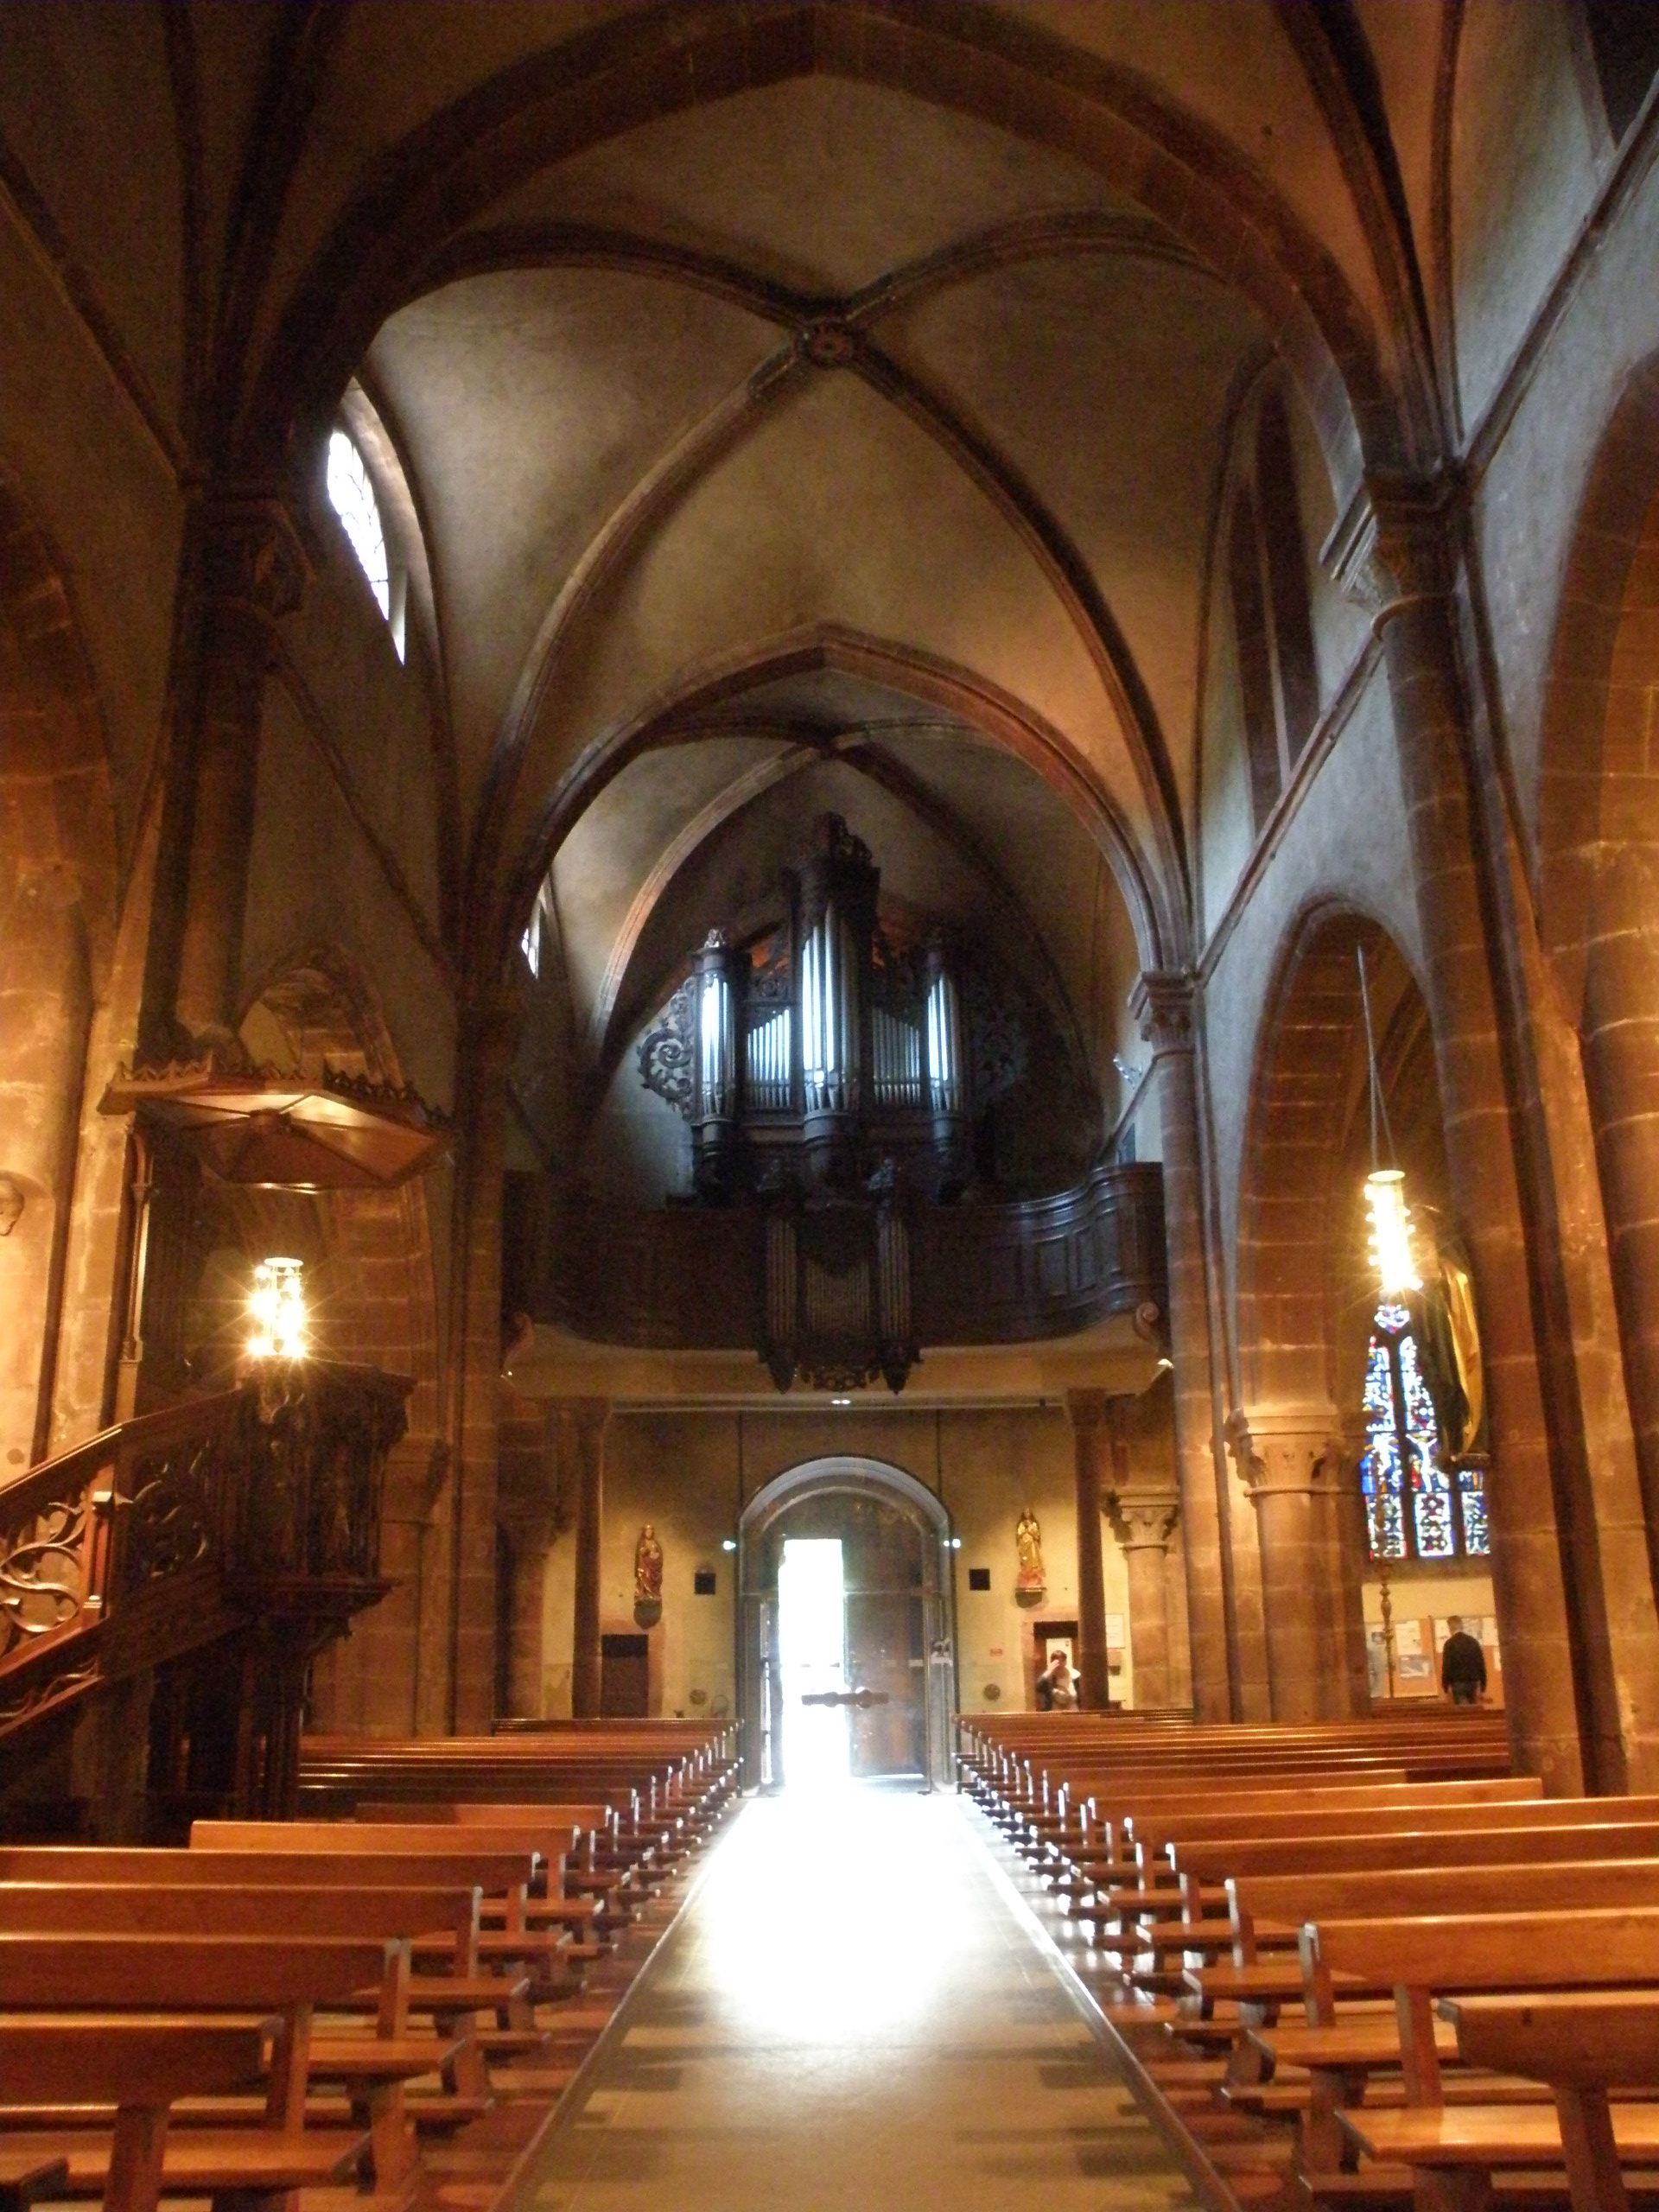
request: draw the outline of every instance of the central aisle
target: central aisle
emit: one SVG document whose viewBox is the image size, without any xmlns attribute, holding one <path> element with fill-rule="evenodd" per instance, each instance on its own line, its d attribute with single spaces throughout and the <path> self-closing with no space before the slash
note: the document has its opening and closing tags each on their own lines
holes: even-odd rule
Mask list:
<svg viewBox="0 0 1659 2212">
<path fill-rule="evenodd" d="M 959 1800 L 855 1787 L 827 1797 L 755 1800 L 744 1808 L 718 1847 L 704 1881 L 575 2116 L 555 2129 L 514 2212 L 693 2212 L 832 2207 L 863 2212 L 926 2205 L 1065 2212 L 1191 2205 L 1185 2180 L 995 1885 Z"/>
</svg>

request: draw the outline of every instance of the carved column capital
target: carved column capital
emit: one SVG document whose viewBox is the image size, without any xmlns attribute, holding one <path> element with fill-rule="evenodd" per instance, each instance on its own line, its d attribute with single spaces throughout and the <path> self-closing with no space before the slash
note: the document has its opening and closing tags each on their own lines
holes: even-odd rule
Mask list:
<svg viewBox="0 0 1659 2212">
<path fill-rule="evenodd" d="M 557 1418 L 572 1425 L 576 1433 L 585 1440 L 601 1438 L 611 1417 L 613 1408 L 610 1399 L 598 1396 L 559 1397 L 552 1402 L 552 1411 Z"/>
<path fill-rule="evenodd" d="M 1349 1465 L 1350 1450 L 1329 1407 L 1233 1409 L 1224 1426 L 1227 1447 L 1252 1497 L 1259 1501 L 1262 1495 L 1289 1492 L 1326 1493 L 1337 1486 Z"/>
<path fill-rule="evenodd" d="M 1464 494 L 1462 479 L 1449 470 L 1425 479 L 1377 474 L 1369 475 L 1325 543 L 1324 562 L 1343 593 L 1369 615 L 1376 632 L 1417 602 L 1445 597 L 1452 588 L 1457 565 L 1456 525 Z"/>
<path fill-rule="evenodd" d="M 203 512 L 202 582 L 205 592 L 213 600 L 246 607 L 272 624 L 299 608 L 314 569 L 308 546 L 286 501 L 269 490 L 256 486 L 234 486 L 211 493 Z"/>
<path fill-rule="evenodd" d="M 1179 1517 L 1179 1501 L 1173 1496 L 1119 1494 L 1114 1502 L 1114 1522 L 1121 1548 L 1126 1553 L 1150 1549 L 1163 1554 Z"/>
<path fill-rule="evenodd" d="M 1142 1038 L 1151 1045 L 1154 1055 L 1192 1050 L 1194 978 L 1189 971 L 1150 970 L 1141 973 L 1131 990 L 1129 1004 Z"/>
</svg>

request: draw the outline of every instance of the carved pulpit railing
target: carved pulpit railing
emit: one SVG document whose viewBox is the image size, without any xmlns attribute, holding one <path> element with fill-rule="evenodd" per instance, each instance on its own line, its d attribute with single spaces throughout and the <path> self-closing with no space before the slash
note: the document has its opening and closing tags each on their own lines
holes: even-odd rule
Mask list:
<svg viewBox="0 0 1659 2212">
<path fill-rule="evenodd" d="M 381 1491 L 387 1454 L 404 1433 L 409 1381 L 368 1369 L 309 1360 L 288 1366 L 267 1362 L 232 1389 L 123 1422 L 0 1490 L 0 1739 L 70 1701 L 232 1635 L 257 1656 L 247 1769 L 238 1790 L 252 1809 L 280 1810 L 290 1790 L 305 1672 L 315 1653 L 391 1587 L 378 1575 Z"/>
</svg>

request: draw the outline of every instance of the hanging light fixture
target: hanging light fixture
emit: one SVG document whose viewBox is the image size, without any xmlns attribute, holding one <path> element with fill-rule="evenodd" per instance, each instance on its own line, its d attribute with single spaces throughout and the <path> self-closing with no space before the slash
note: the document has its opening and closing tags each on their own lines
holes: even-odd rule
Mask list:
<svg viewBox="0 0 1659 2212">
<path fill-rule="evenodd" d="M 302 1284 L 302 1262 L 296 1258 L 276 1256 L 267 1258 L 257 1265 L 249 1305 L 251 1328 L 247 1348 L 250 1358 L 296 1360 L 307 1357 L 307 1316 Z"/>
<path fill-rule="evenodd" d="M 1364 1192 L 1370 1227 L 1369 1252 L 1382 1300 L 1395 1302 L 1422 1287 L 1414 1258 L 1410 1215 L 1406 1198 L 1404 1173 L 1397 1166 L 1382 1166 L 1379 1152 L 1379 1123 L 1391 1159 L 1395 1147 L 1379 1080 L 1363 944 L 1356 950 L 1367 1050 L 1370 1125 L 1371 1171 L 1365 1179 Z"/>
<path fill-rule="evenodd" d="M 1422 1287 L 1412 1254 L 1410 1218 L 1405 1198 L 1403 1172 L 1396 1168 L 1374 1169 L 1365 1179 L 1365 1196 L 1370 1218 L 1370 1254 L 1382 1299 L 1396 1302 Z"/>
</svg>

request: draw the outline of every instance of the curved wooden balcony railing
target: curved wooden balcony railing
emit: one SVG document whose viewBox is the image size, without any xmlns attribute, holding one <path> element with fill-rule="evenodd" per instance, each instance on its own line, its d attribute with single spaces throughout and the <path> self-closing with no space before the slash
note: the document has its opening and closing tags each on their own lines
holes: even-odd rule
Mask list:
<svg viewBox="0 0 1659 2212">
<path fill-rule="evenodd" d="M 378 1579 L 380 1494 L 387 1452 L 403 1433 L 408 1381 L 367 1369 L 311 1361 L 251 1376 L 234 1388 L 126 1421 L 0 1488 L 0 1739 L 73 1699 L 207 1644 L 266 1615 L 305 1616 L 310 1649 L 389 1587 Z"/>
</svg>

